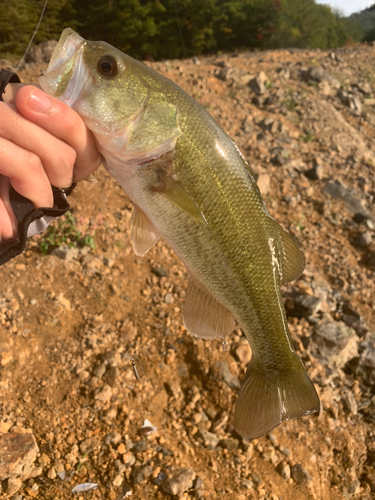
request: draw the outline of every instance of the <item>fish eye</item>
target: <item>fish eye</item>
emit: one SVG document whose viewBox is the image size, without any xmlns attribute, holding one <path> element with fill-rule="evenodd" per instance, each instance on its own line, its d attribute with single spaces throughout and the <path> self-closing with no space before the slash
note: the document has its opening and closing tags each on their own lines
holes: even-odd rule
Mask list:
<svg viewBox="0 0 375 500">
<path fill-rule="evenodd" d="M 107 54 L 101 57 L 98 64 L 98 69 L 102 76 L 107 77 L 113 77 L 117 75 L 118 71 L 118 65 L 116 59 L 112 56 Z"/>
</svg>

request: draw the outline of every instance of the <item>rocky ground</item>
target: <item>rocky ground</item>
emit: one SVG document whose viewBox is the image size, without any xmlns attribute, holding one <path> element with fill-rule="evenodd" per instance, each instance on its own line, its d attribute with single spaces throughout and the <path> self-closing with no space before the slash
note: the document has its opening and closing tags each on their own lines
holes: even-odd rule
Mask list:
<svg viewBox="0 0 375 500">
<path fill-rule="evenodd" d="M 143 259 L 134 256 L 128 233 L 132 207 L 127 197 L 103 169 L 97 173 L 98 183 L 82 182 L 71 196 L 72 217 L 54 226 L 46 237 L 31 239 L 26 252 L 1 268 L 0 325 L 0 498 L 25 499 L 190 499 L 272 500 L 301 499 L 375 499 L 375 301 L 375 221 L 374 208 L 375 188 L 374 161 L 375 141 L 375 47 L 357 46 L 331 52 L 287 50 L 154 63 L 149 65 L 174 80 L 198 100 L 238 144 L 258 175 L 258 181 L 271 214 L 295 237 L 305 253 L 307 265 L 303 276 L 283 289 L 292 339 L 323 401 L 320 416 L 283 423 L 269 435 L 250 442 L 239 437 L 232 428 L 233 411 L 240 384 L 251 354 L 246 340 L 238 328 L 223 347 L 220 341 L 196 340 L 182 326 L 181 312 L 187 283 L 187 273 L 170 248 L 160 241 Z M 23 81 L 36 81 L 46 64 L 29 64 L 19 73 Z M 64 247 L 63 238 L 82 241 L 80 246 Z"/>
</svg>

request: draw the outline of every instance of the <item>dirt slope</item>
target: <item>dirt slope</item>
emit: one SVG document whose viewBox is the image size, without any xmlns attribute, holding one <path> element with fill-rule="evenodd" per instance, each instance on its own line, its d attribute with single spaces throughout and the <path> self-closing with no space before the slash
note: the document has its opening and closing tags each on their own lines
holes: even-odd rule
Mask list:
<svg viewBox="0 0 375 500">
<path fill-rule="evenodd" d="M 69 230 L 93 236 L 94 246 L 41 255 L 39 238 L 31 240 L 25 253 L 1 268 L 0 315 L 0 498 L 29 499 L 103 498 L 108 499 L 262 499 L 375 499 L 375 452 L 374 433 L 375 411 L 375 231 L 374 201 L 375 193 L 374 151 L 375 147 L 375 47 L 359 46 L 330 53 L 317 51 L 282 51 L 152 63 L 152 67 L 178 83 L 208 109 L 225 131 L 237 142 L 259 177 L 258 181 L 271 214 L 295 236 L 306 256 L 307 268 L 299 280 L 285 287 L 285 300 L 293 341 L 321 397 L 322 415 L 284 423 L 267 436 L 251 442 L 241 439 L 232 428 L 233 409 L 251 351 L 239 329 L 229 339 L 226 351 L 219 341 L 195 340 L 182 326 L 181 310 L 188 281 L 185 269 L 170 249 L 160 241 L 142 260 L 133 254 L 128 230 L 132 207 L 125 194 L 102 168 L 97 174 L 98 183 L 82 182 L 71 196 L 72 213 L 77 222 Z M 28 65 L 20 74 L 23 81 L 35 81 L 46 65 Z M 98 483 L 97 489 L 72 495 L 71 490 L 81 483 Z M 158 430 L 141 429 L 147 418 Z M 135 376 L 132 359 L 141 378 Z M 13 455 L 4 453 L 12 446 Z"/>
</svg>

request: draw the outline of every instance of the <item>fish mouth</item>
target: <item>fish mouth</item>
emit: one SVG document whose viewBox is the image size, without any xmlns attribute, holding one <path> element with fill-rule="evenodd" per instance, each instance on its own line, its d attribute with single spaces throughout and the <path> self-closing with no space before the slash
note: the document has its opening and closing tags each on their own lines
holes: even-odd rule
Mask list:
<svg viewBox="0 0 375 500">
<path fill-rule="evenodd" d="M 39 80 L 42 89 L 47 93 L 57 98 L 71 107 L 80 98 L 82 98 L 82 91 L 86 87 L 90 80 L 90 75 L 86 66 L 83 61 L 83 55 L 87 42 L 80 36 L 70 28 L 66 28 L 63 32 L 57 45 L 53 53 L 45 74 Z"/>
</svg>

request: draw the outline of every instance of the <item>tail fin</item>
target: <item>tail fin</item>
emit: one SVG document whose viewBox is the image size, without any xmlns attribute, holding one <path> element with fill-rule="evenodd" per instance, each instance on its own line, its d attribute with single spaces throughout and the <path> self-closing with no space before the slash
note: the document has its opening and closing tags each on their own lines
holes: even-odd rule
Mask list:
<svg viewBox="0 0 375 500">
<path fill-rule="evenodd" d="M 248 367 L 239 395 L 236 405 L 234 419 L 234 426 L 237 432 L 242 436 L 249 439 L 260 437 L 269 432 L 283 421 L 308 415 L 312 413 L 320 413 L 320 401 L 315 389 L 305 370 L 303 364 L 295 354 L 296 360 L 289 369 L 274 372 L 266 371 L 253 360 Z"/>
</svg>

